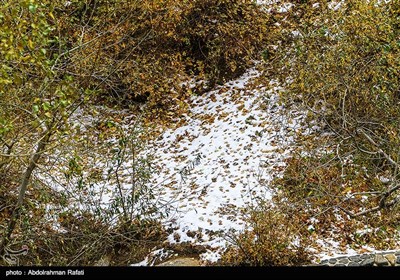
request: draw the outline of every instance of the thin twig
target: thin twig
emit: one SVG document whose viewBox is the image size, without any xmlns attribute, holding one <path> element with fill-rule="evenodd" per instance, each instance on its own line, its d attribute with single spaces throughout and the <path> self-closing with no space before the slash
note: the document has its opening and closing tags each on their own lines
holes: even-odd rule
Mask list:
<svg viewBox="0 0 400 280">
<path fill-rule="evenodd" d="M 357 132 L 361 133 L 368 141 L 378 149 L 378 152 L 382 154 L 394 167 L 399 168 L 399 164 L 391 158 L 388 154 L 384 152 L 374 140 L 362 129 L 358 129 Z"/>
</svg>

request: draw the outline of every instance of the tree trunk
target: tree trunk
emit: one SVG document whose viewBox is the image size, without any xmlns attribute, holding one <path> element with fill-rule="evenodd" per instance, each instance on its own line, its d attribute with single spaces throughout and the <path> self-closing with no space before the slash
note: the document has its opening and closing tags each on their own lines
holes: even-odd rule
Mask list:
<svg viewBox="0 0 400 280">
<path fill-rule="evenodd" d="M 3 237 L 0 247 L 0 255 L 4 253 L 4 248 L 8 245 L 11 236 L 15 228 L 18 219 L 20 215 L 21 206 L 22 206 L 27 188 L 33 171 L 35 168 L 51 136 L 51 134 L 47 129 L 43 134 L 34 153 L 29 162 L 28 166 L 25 171 L 19 188 L 19 194 L 18 199 L 13 212 L 6 232 Z"/>
</svg>

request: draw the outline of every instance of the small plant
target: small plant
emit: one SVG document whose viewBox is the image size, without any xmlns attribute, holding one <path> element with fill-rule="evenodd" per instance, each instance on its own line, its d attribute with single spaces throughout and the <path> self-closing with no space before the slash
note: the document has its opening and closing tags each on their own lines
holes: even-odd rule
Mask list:
<svg viewBox="0 0 400 280">
<path fill-rule="evenodd" d="M 120 222 L 124 224 L 136 219 L 143 220 L 154 216 L 158 210 L 153 204 L 154 194 L 155 188 L 149 185 L 150 179 L 154 172 L 152 161 L 152 155 L 149 153 L 145 153 L 146 145 L 144 130 L 138 121 L 126 131 L 122 127 L 118 131 L 119 136 L 115 146 L 111 148 L 111 159 L 108 163 L 107 174 L 107 181 L 115 186 L 113 200 L 107 212 L 111 216 L 118 214 Z"/>
</svg>

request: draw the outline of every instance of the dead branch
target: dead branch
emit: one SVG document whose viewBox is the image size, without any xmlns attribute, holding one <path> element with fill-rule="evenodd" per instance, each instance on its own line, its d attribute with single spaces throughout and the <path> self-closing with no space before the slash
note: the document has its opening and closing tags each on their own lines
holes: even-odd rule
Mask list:
<svg viewBox="0 0 400 280">
<path fill-rule="evenodd" d="M 357 132 L 361 133 L 371 144 L 377 148 L 378 152 L 384 156 L 394 167 L 398 168 L 400 167 L 398 163 L 391 158 L 388 154 L 384 152 L 374 140 L 362 129 L 358 129 Z"/>
<path fill-rule="evenodd" d="M 399 189 L 400 189 L 400 184 L 399 184 L 392 187 L 388 190 L 382 193 L 381 194 L 381 198 L 379 202 L 378 206 L 371 208 L 355 213 L 344 208 L 340 206 L 337 207 L 352 218 L 354 218 L 374 212 L 376 212 L 382 209 L 389 208 L 393 206 L 399 202 L 400 201 L 400 197 L 397 197 L 388 203 L 386 202 L 388 198 L 391 194 Z"/>
</svg>

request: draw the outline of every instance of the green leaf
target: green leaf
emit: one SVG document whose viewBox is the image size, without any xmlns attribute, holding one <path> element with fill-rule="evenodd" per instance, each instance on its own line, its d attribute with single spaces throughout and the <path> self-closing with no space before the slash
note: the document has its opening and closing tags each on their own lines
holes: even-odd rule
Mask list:
<svg viewBox="0 0 400 280">
<path fill-rule="evenodd" d="M 50 103 L 48 102 L 44 102 L 42 105 L 43 109 L 46 111 L 48 111 L 51 107 Z"/>
<path fill-rule="evenodd" d="M 31 13 L 35 13 L 37 9 L 37 5 L 34 4 L 30 4 L 28 8 Z"/>
<path fill-rule="evenodd" d="M 38 113 L 39 111 L 39 106 L 37 105 L 33 105 L 33 111 L 34 113 Z"/>
<path fill-rule="evenodd" d="M 67 106 L 69 102 L 66 100 L 60 100 L 60 102 L 61 106 L 66 107 Z"/>
</svg>

